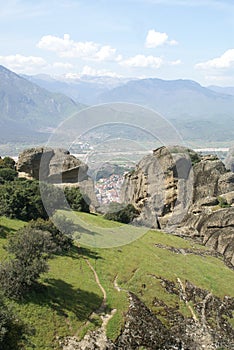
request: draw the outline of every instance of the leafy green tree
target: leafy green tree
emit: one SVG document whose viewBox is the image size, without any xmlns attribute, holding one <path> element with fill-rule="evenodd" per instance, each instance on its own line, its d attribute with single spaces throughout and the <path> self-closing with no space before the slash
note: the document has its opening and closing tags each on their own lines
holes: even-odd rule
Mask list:
<svg viewBox="0 0 234 350">
<path fill-rule="evenodd" d="M 118 211 L 117 207 L 118 208 L 117 204 L 115 207 L 115 211 L 112 210 L 114 209 L 109 209 L 109 213 L 108 211 L 103 217 L 109 220 L 112 220 L 127 224 L 133 221 L 133 219 L 137 217 L 139 214 L 138 210 L 131 204 L 129 204 L 124 207 L 123 208 L 120 204 L 120 208 Z"/>
<path fill-rule="evenodd" d="M 17 179 L 18 173 L 14 169 L 8 168 L 0 168 L 0 184 L 2 184 L 6 182 L 7 181 L 14 181 L 16 177 Z"/>
<path fill-rule="evenodd" d="M 70 205 L 71 209 L 84 212 L 89 212 L 89 200 L 86 198 L 84 198 L 78 187 L 66 187 L 64 191 L 65 196 L 69 205 Z"/>
<path fill-rule="evenodd" d="M 1 158 L 0 156 L 0 168 L 7 168 L 15 170 L 15 163 L 14 159 L 10 158 L 11 157 L 7 157 Z"/>
<path fill-rule="evenodd" d="M 48 266 L 47 261 L 51 255 L 56 252 L 57 247 L 52 238 L 50 232 L 33 229 L 29 227 L 25 227 L 12 236 L 9 241 L 8 245 L 6 248 L 9 253 L 13 254 L 13 257 L 0 265 L 0 280 L 2 289 L 5 295 L 9 297 L 18 298 L 22 297 L 26 291 L 32 288 L 42 273 L 48 271 Z"/>
<path fill-rule="evenodd" d="M 16 180 L 16 181 L 8 183 L 3 184 L 0 188 L 0 195 L 1 199 L 0 206 L 0 215 L 4 215 L 11 218 L 17 218 L 25 221 L 38 218 L 38 217 L 47 218 L 48 216 L 44 208 L 41 197 L 38 181 L 34 180 Z"/>
<path fill-rule="evenodd" d="M 29 330 L 23 322 L 13 313 L 12 309 L 7 306 L 2 295 L 0 295 L 0 350 L 14 350 L 25 349 L 25 344 L 27 340 L 27 335 L 29 334 Z"/>
<path fill-rule="evenodd" d="M 67 251 L 72 247 L 73 241 L 71 237 L 71 233 L 69 230 L 72 224 L 72 221 L 68 219 L 63 215 L 55 218 L 58 225 L 58 227 L 63 229 L 61 231 L 57 228 L 51 220 L 44 220 L 40 218 L 36 220 L 29 222 L 28 227 L 46 232 L 50 232 L 53 241 L 56 245 L 56 249 L 58 253 L 62 251 Z"/>
</svg>

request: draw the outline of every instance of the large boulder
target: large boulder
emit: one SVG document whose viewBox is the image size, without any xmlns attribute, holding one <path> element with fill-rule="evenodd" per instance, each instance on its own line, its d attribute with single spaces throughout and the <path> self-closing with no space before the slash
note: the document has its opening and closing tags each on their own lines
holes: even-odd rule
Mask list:
<svg viewBox="0 0 234 350">
<path fill-rule="evenodd" d="M 52 183 L 75 183 L 80 182 L 88 178 L 87 174 L 88 166 L 82 162 L 74 156 L 69 153 L 69 151 L 62 149 L 56 149 L 40 147 L 24 150 L 19 156 L 17 166 L 17 170 L 24 176 L 33 178 L 38 179 L 45 180 Z"/>
<path fill-rule="evenodd" d="M 223 255 L 229 263 L 234 264 L 234 260 L 233 256 L 234 248 L 233 202 L 234 180 L 234 174 L 226 169 L 224 164 L 215 155 L 201 156 L 192 151 L 182 147 L 178 147 L 170 148 L 162 147 L 153 151 L 153 154 L 145 157 L 138 163 L 135 170 L 125 176 L 122 192 L 122 200 L 135 206 L 140 213 L 136 223 L 155 228 L 161 228 L 165 229 L 169 232 L 179 234 L 183 236 L 197 237 L 201 241 Z"/>
<path fill-rule="evenodd" d="M 192 191 L 190 191 L 192 184 L 192 176 L 191 171 L 192 167 L 190 158 L 190 154 L 186 148 L 181 147 L 170 149 L 162 147 L 153 151 L 153 154 L 145 156 L 138 164 L 135 170 L 126 175 L 122 189 L 121 196 L 122 201 L 133 204 L 141 213 L 138 219 L 142 224 L 156 228 L 163 225 L 171 219 L 173 213 L 173 220 L 179 222 L 184 213 L 187 209 L 192 199 Z M 196 152 L 190 151 L 192 154 Z"/>
</svg>

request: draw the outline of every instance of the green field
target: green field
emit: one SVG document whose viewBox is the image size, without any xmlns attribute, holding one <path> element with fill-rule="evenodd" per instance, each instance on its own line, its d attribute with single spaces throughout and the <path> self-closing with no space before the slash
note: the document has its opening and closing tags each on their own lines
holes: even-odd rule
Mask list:
<svg viewBox="0 0 234 350">
<path fill-rule="evenodd" d="M 93 316 L 87 321 L 90 315 L 101 305 L 103 295 L 95 280 L 93 272 L 87 264 L 85 258 L 87 258 L 97 272 L 99 279 L 107 294 L 107 305 L 109 310 L 118 309 L 107 325 L 107 335 L 113 339 L 117 336 L 124 319 L 123 314 L 128 310 L 128 300 L 127 293 L 123 290 L 129 290 L 135 293 L 152 309 L 152 300 L 156 297 L 173 306 L 179 303 L 181 307 L 181 312 L 186 315 L 190 312 L 184 308 L 184 304 L 180 302 L 179 297 L 166 293 L 159 281 L 155 276 L 162 277 L 175 282 L 179 278 L 183 281 L 188 280 L 198 287 L 209 290 L 214 294 L 221 297 L 225 295 L 234 296 L 234 273 L 219 259 L 213 257 L 190 254 L 176 254 L 169 250 L 156 247 L 155 244 L 162 244 L 169 247 L 198 250 L 205 250 L 205 248 L 191 241 L 187 241 L 171 235 L 153 230 L 148 230 L 136 240 L 123 246 L 108 248 L 100 248 L 93 246 L 81 245 L 79 241 L 67 255 L 57 256 L 50 261 L 50 271 L 41 278 L 42 287 L 23 302 L 14 302 L 13 306 L 23 320 L 35 329 L 35 334 L 29 337 L 30 343 L 26 349 L 58 349 L 57 338 L 69 335 L 83 336 L 87 329 L 98 327 L 101 322 L 99 316 Z M 83 213 L 77 213 L 79 219 L 88 227 L 92 228 L 93 236 L 102 228 L 112 231 L 120 226 L 121 224 L 105 220 L 101 217 Z M 0 218 L 2 224 L 6 229 L 6 235 L 13 234 L 15 230 L 25 224 L 21 221 Z M 1 260 L 7 257 L 3 246 L 8 241 L 4 234 L 0 238 L 0 252 Z M 129 233 L 129 225 L 121 225 L 123 232 Z M 119 292 L 114 285 L 115 279 L 123 291 Z"/>
</svg>

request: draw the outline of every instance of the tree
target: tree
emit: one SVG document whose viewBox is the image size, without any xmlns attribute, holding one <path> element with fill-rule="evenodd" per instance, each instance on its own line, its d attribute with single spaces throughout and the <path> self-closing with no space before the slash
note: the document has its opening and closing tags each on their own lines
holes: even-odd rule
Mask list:
<svg viewBox="0 0 234 350">
<path fill-rule="evenodd" d="M 121 207 L 123 206 L 119 204 L 120 208 L 119 210 L 117 209 L 118 207 L 119 206 L 115 205 L 116 210 L 114 211 L 110 209 L 109 210 L 104 216 L 105 219 L 112 220 L 127 224 L 133 221 L 133 219 L 137 217 L 139 214 L 138 210 L 131 204 L 129 204 L 124 207 Z"/>
<path fill-rule="evenodd" d="M 70 205 L 71 209 L 79 211 L 88 212 L 89 212 L 89 205 L 88 200 L 84 198 L 78 187 L 66 187 L 64 191 L 65 196 L 69 205 Z"/>
<path fill-rule="evenodd" d="M 14 181 L 16 177 L 17 179 L 18 174 L 14 169 L 8 168 L 0 168 L 0 184 L 2 184 L 6 182 L 7 181 Z"/>
<path fill-rule="evenodd" d="M 40 275 L 48 270 L 48 266 L 47 261 L 52 253 L 56 252 L 56 245 L 53 241 L 51 234 L 48 232 L 44 232 L 40 230 L 33 229 L 29 227 L 25 227 L 17 232 L 14 236 L 10 238 L 7 248 L 8 252 L 13 254 L 13 257 L 6 262 L 0 265 L 0 280 L 3 292 L 7 297 L 19 298 L 23 296 L 25 292 L 33 287 L 40 276 Z"/>
<path fill-rule="evenodd" d="M 62 233 L 55 225 L 51 220 L 44 220 L 40 218 L 36 220 L 29 222 L 28 227 L 34 229 L 43 231 L 50 232 L 52 239 L 56 246 L 56 252 L 67 251 L 72 247 L 73 241 L 70 235 L 72 232 L 69 231 L 69 229 L 72 225 L 72 221 L 67 218 L 63 215 L 59 216 L 55 218 L 57 224 L 59 228 L 62 228 Z"/>
<path fill-rule="evenodd" d="M 13 159 L 9 157 L 4 157 L 3 160 L 0 156 L 0 168 L 8 168 L 14 170 L 15 170 L 15 163 L 14 159 Z"/>
<path fill-rule="evenodd" d="M 29 331 L 23 322 L 13 312 L 6 304 L 2 295 L 0 295 L 0 350 L 8 350 L 25 349 L 24 344 L 26 339 L 26 335 L 30 332 Z"/>
<path fill-rule="evenodd" d="M 44 208 L 43 203 L 41 197 L 39 185 L 38 181 L 34 180 L 22 180 L 18 179 L 13 182 L 7 183 L 0 186 L 0 195 L 1 199 L 0 206 L 0 215 L 4 215 L 11 218 L 17 218 L 25 221 L 38 218 L 38 217 L 47 218 L 48 216 Z"/>
</svg>

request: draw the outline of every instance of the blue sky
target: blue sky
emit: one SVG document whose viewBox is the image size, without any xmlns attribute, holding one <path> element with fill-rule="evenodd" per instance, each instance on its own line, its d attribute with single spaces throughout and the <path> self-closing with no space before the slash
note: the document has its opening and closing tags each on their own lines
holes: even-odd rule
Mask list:
<svg viewBox="0 0 234 350">
<path fill-rule="evenodd" d="M 73 79 L 83 74 L 120 76 L 129 77 L 155 77 L 165 79 L 193 79 L 204 85 L 234 86 L 234 0 L 91 0 L 36 0 L 12 0 L 4 1 L 0 0 L 1 9 L 0 16 L 0 63 L 18 73 L 60 75 Z"/>
</svg>

